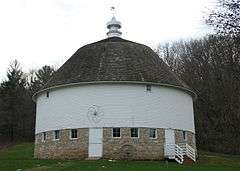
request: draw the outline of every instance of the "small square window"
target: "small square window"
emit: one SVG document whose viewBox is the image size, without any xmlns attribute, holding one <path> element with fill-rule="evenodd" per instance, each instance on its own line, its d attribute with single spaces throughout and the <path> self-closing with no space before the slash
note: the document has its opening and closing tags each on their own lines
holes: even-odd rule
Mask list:
<svg viewBox="0 0 240 171">
<path fill-rule="evenodd" d="M 131 137 L 136 138 L 140 137 L 139 136 L 139 129 L 137 128 L 131 128 Z"/>
<path fill-rule="evenodd" d="M 77 129 L 71 129 L 70 139 L 71 138 L 72 139 L 76 139 L 77 137 Z"/>
<path fill-rule="evenodd" d="M 149 93 L 151 90 L 151 85 L 146 85 L 146 89 Z"/>
<path fill-rule="evenodd" d="M 54 133 L 54 138 L 55 140 L 59 140 L 60 135 L 60 131 L 59 130 L 55 130 Z"/>
<path fill-rule="evenodd" d="M 113 128 L 112 131 L 112 135 L 114 138 L 118 138 L 121 137 L 120 128 Z"/>
<path fill-rule="evenodd" d="M 42 137 L 42 141 L 46 141 L 46 132 L 43 132 Z"/>
<path fill-rule="evenodd" d="M 46 92 L 46 96 L 48 99 L 49 95 L 49 91 Z"/>
<path fill-rule="evenodd" d="M 157 134 L 156 131 L 157 133 L 156 129 L 151 128 L 149 133 L 149 137 L 153 139 L 156 139 L 157 138 Z"/>
</svg>

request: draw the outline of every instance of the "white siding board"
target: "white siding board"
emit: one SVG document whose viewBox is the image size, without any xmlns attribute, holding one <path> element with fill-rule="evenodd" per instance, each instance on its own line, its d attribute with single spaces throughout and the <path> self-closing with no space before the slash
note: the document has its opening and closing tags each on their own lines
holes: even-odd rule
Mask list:
<svg viewBox="0 0 240 171">
<path fill-rule="evenodd" d="M 183 91 L 177 89 L 160 86 L 152 86 L 152 91 L 147 93 L 145 85 L 129 84 L 93 84 L 91 85 L 83 85 L 61 88 L 50 91 L 49 98 L 46 98 L 46 94 L 44 93 L 38 96 L 37 101 L 36 128 L 36 133 L 52 130 L 76 128 L 95 127 L 148 127 L 169 128 L 186 130 L 194 132 L 193 101 L 191 96 Z M 87 114 L 88 108 L 93 105 L 99 105 L 104 114 L 101 121 L 97 124 L 89 121 Z"/>
</svg>

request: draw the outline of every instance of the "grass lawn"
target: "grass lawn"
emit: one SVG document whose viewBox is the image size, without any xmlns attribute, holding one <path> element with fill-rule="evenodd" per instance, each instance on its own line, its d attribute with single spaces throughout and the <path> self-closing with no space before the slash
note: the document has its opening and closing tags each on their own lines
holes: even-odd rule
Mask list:
<svg viewBox="0 0 240 171">
<path fill-rule="evenodd" d="M 199 159 L 197 163 L 193 165 L 179 165 L 174 162 L 154 161 L 111 161 L 105 160 L 91 161 L 69 160 L 38 160 L 33 158 L 33 143 L 26 143 L 0 150 L 0 171 L 16 171 L 17 169 L 21 169 L 25 171 L 59 171 L 57 170 L 66 171 L 111 171 L 156 171 L 154 170 L 163 171 L 220 171 L 240 171 L 240 156 L 234 156 L 211 153 L 201 152 L 199 155 Z"/>
</svg>

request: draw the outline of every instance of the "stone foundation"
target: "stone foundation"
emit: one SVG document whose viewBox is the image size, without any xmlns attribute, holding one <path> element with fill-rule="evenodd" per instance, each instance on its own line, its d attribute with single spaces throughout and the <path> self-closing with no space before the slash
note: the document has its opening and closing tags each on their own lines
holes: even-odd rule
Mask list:
<svg viewBox="0 0 240 171">
<path fill-rule="evenodd" d="M 59 140 L 54 140 L 54 131 L 50 131 L 46 132 L 46 139 L 44 142 L 42 137 L 42 133 L 36 135 L 35 140 L 35 142 L 34 157 L 39 158 L 59 158 L 59 159 L 63 158 L 67 159 L 74 158 L 83 159 L 88 157 L 88 129 L 82 128 L 83 129 L 78 129 L 78 138 L 76 139 L 70 139 L 70 130 L 66 129 L 67 130 L 60 130 L 60 136 Z"/>
<path fill-rule="evenodd" d="M 157 128 L 157 138 L 155 139 L 149 138 L 149 132 L 150 128 L 139 128 L 139 138 L 132 138 L 130 134 L 130 128 L 121 128 L 121 138 L 112 138 L 112 128 L 103 128 L 103 158 L 110 159 L 151 160 L 160 160 L 164 158 L 164 150 L 165 132 L 163 128 Z M 35 138 L 35 142 L 34 157 L 39 158 L 49 158 L 70 159 L 75 158 L 80 159 L 84 159 L 88 158 L 89 132 L 89 128 L 79 128 L 78 131 L 78 139 L 70 139 L 70 130 L 66 129 L 64 130 L 60 130 L 60 136 L 59 140 L 54 140 L 54 131 L 50 131 L 46 132 L 46 139 L 47 140 L 43 141 L 43 133 L 36 134 Z M 195 135 L 187 130 L 186 133 L 186 142 L 196 150 L 195 139 Z M 177 144 L 183 142 L 184 142 L 183 134 L 183 130 L 175 130 L 175 140 Z"/>
<path fill-rule="evenodd" d="M 120 159 L 126 159 L 147 160 L 145 159 L 152 160 L 159 160 L 164 158 L 164 129 L 157 129 L 157 137 L 158 138 L 154 139 L 149 138 L 149 128 L 139 128 L 139 134 L 140 132 L 139 138 L 132 138 L 130 135 L 130 128 L 121 128 L 121 138 L 112 138 L 112 129 L 110 128 L 104 128 L 103 141 L 103 157 L 105 158 Z"/>
<path fill-rule="evenodd" d="M 196 150 L 195 135 L 194 133 L 187 131 L 185 131 L 186 136 L 184 140 L 183 131 L 181 130 L 175 130 L 175 143 L 177 144 L 185 142 L 189 145 Z"/>
</svg>

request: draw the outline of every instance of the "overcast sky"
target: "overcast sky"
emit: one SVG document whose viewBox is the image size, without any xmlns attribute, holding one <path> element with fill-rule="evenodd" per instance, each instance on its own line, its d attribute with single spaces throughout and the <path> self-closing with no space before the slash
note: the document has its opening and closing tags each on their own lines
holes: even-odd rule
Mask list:
<svg viewBox="0 0 240 171">
<path fill-rule="evenodd" d="M 39 68 L 44 65 L 50 65 L 58 67 L 66 61 L 77 49 L 86 44 L 106 38 L 106 22 L 110 20 L 112 16 L 110 9 L 111 5 L 116 7 L 116 19 L 122 22 L 122 37 L 134 41 L 145 44 L 153 48 L 160 42 L 171 41 L 181 39 L 197 38 L 209 33 L 209 29 L 204 23 L 204 17 L 210 9 L 214 8 L 216 0 L 121 0 L 0 0 L 0 80 L 6 78 L 6 72 L 10 62 L 15 59 L 19 61 L 24 71 L 27 72 L 31 69 Z"/>
</svg>

